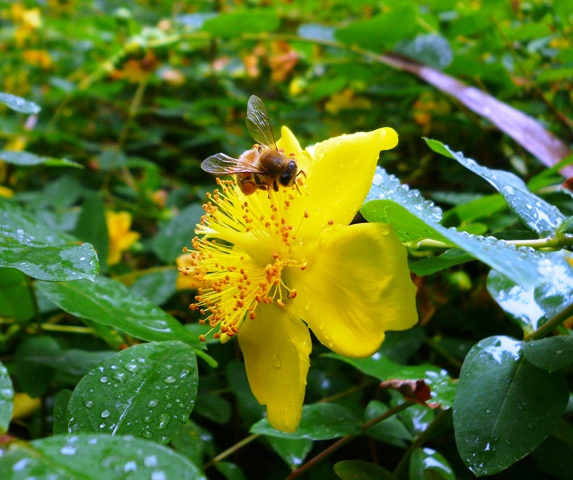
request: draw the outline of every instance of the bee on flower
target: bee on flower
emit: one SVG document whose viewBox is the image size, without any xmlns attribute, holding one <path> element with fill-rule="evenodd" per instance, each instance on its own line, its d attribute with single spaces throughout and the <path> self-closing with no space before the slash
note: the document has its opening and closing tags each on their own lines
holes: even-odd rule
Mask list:
<svg viewBox="0 0 573 480">
<path fill-rule="evenodd" d="M 402 330 L 412 327 L 417 321 L 415 298 L 416 289 L 410 278 L 405 247 L 400 242 L 391 225 L 375 223 L 349 225 L 369 191 L 380 151 L 392 148 L 397 144 L 397 133 L 390 128 L 339 136 L 303 150 L 289 128 L 283 127 L 276 148 L 289 161 L 294 161 L 296 181 L 271 181 L 265 172 L 241 169 L 214 173 L 233 173 L 235 180 L 218 180 L 219 188 L 210 195 L 186 261 L 180 267 L 180 272 L 191 277 L 199 292 L 191 308 L 200 312 L 215 338 L 225 342 L 236 335 L 244 358 L 250 387 L 258 401 L 267 408 L 267 417 L 272 427 L 287 432 L 295 431 L 300 421 L 312 346 L 309 328 L 320 342 L 336 353 L 350 357 L 369 357 L 378 350 L 388 330 Z M 255 188 L 244 190 L 243 182 L 253 184 Z M 260 122 L 269 123 L 265 109 Z"/>
</svg>

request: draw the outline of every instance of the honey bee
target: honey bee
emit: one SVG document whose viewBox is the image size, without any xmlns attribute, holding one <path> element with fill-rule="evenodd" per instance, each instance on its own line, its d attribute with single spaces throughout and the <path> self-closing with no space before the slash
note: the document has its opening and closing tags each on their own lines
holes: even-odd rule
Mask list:
<svg viewBox="0 0 573 480">
<path fill-rule="evenodd" d="M 283 149 L 278 148 L 275 141 L 267 111 L 261 99 L 253 95 L 248 102 L 246 121 L 247 128 L 253 138 L 257 142 L 252 149 L 246 151 L 237 159 L 221 153 L 210 156 L 202 162 L 201 166 L 204 171 L 217 175 L 223 175 L 228 174 L 235 175 L 242 192 L 246 195 L 252 195 L 257 189 L 266 190 L 272 187 L 274 191 L 279 191 L 279 186 L 288 187 L 294 185 L 297 177 L 305 172 L 299 169 L 294 155 L 287 156 Z"/>
</svg>

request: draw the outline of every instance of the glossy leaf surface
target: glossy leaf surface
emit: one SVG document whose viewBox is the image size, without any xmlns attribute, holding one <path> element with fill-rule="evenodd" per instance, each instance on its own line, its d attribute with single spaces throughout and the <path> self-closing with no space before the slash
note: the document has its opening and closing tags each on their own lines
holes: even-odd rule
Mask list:
<svg viewBox="0 0 573 480">
<path fill-rule="evenodd" d="M 73 393 L 68 406 L 69 431 L 77 433 L 104 433 L 114 435 L 128 434 L 148 439 L 164 444 L 170 441 L 186 422 L 193 407 L 197 391 L 198 375 L 195 355 L 192 348 L 180 342 L 158 342 L 134 346 L 120 352 L 104 361 L 85 376 L 78 384 Z"/>
<path fill-rule="evenodd" d="M 115 480 L 130 478 L 169 479 L 174 478 L 182 480 L 204 480 L 205 478 L 197 467 L 184 457 L 161 445 L 129 436 L 118 436 L 83 434 L 81 435 L 59 435 L 33 441 L 26 445 L 18 443 L 11 444 L 0 458 L 0 470 L 5 480 L 18 480 L 26 478 L 49 478 L 55 480 Z"/>
<path fill-rule="evenodd" d="M 535 449 L 547 436 L 558 422 L 566 407 L 568 398 L 568 387 L 562 372 L 550 373 L 532 365 L 524 358 L 522 343 L 504 336 L 497 336 L 482 340 L 470 351 L 463 365 L 454 406 L 454 425 L 457 446 L 464 463 L 476 476 L 489 475 L 502 471 Z"/>
<path fill-rule="evenodd" d="M 94 283 L 83 280 L 73 282 L 59 283 L 38 282 L 37 287 L 40 292 L 65 311 L 70 314 L 119 329 L 140 339 L 151 341 L 173 340 L 178 339 L 190 344 L 199 344 L 199 339 L 189 332 L 168 313 L 139 296 L 132 293 L 120 282 L 104 277 L 98 277 Z"/>
<path fill-rule="evenodd" d="M 33 102 L 29 101 L 15 95 L 3 92 L 0 92 L 0 103 L 3 103 L 11 109 L 18 112 L 32 114 L 36 114 L 40 112 L 41 108 Z"/>
<path fill-rule="evenodd" d="M 14 392 L 11 380 L 8 371 L 4 365 L 0 362 L 0 435 L 7 431 L 11 416 L 13 407 L 13 402 Z"/>
</svg>

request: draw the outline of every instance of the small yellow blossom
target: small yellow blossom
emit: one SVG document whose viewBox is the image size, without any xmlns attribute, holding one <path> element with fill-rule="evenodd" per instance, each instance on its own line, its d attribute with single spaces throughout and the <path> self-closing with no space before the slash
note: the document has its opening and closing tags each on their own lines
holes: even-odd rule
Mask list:
<svg viewBox="0 0 573 480">
<path fill-rule="evenodd" d="M 9 198 L 10 198 L 14 196 L 14 192 L 12 189 L 0 185 L 0 197 Z"/>
<path fill-rule="evenodd" d="M 122 253 L 130 248 L 140 237 L 139 232 L 130 231 L 132 220 L 131 213 L 124 211 L 119 212 L 105 211 L 109 238 L 109 246 L 107 262 L 108 265 L 113 265 L 120 262 Z"/>
<path fill-rule="evenodd" d="M 355 96 L 354 90 L 349 89 L 345 89 L 342 91 L 332 95 L 325 105 L 325 110 L 332 114 L 336 114 L 340 111 L 346 109 L 355 109 L 364 110 L 371 109 L 372 105 L 369 99 Z"/>
<path fill-rule="evenodd" d="M 13 408 L 11 418 L 13 420 L 19 420 L 30 417 L 32 415 L 41 408 L 41 398 L 32 398 L 25 393 L 15 393 L 13 401 Z"/>
<path fill-rule="evenodd" d="M 368 357 L 377 351 L 385 337 L 385 331 L 408 329 L 416 323 L 415 288 L 409 274 L 406 251 L 391 225 L 375 223 L 349 225 L 369 191 L 380 151 L 392 148 L 397 144 L 397 133 L 390 128 L 333 138 L 303 150 L 289 128 L 283 127 L 279 147 L 297 160 L 299 168 L 305 172 L 296 187 L 282 188 L 277 192 L 259 190 L 246 197 L 235 182 L 225 180 L 204 207 L 206 213 L 197 228 L 189 263 L 179 269 L 201 285 L 192 308 L 201 312 L 223 343 L 236 334 L 244 357 L 249 384 L 257 400 L 267 407 L 267 418 L 274 428 L 287 432 L 295 432 L 300 421 L 312 346 L 309 327 L 322 344 L 339 354 L 351 357 Z"/>
<path fill-rule="evenodd" d="M 50 68 L 52 64 L 52 60 L 50 54 L 45 50 L 40 50 L 30 49 L 23 52 L 24 61 L 30 65 L 37 66 L 46 69 Z"/>
</svg>

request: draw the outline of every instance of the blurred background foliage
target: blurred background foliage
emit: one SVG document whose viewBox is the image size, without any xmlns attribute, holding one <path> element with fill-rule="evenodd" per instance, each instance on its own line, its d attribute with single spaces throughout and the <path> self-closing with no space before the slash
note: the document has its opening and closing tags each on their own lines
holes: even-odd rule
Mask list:
<svg viewBox="0 0 573 480">
<path fill-rule="evenodd" d="M 177 276 L 175 260 L 190 243 L 206 192 L 214 188 L 214 179 L 200 169 L 201 160 L 219 151 L 236 156 L 253 145 L 244 123 L 247 100 L 252 93 L 263 98 L 276 131 L 287 124 L 305 146 L 336 135 L 391 126 L 401 135 L 398 147 L 383 154 L 382 166 L 447 210 L 494 193 L 484 181 L 430 150 L 421 137 L 436 138 L 488 167 L 509 170 L 528 180 L 548 167 L 487 120 L 461 104 L 454 95 L 386 63 L 380 54 L 389 51 L 418 61 L 473 86 L 529 116 L 568 146 L 572 141 L 573 25 L 569 0 L 496 1 L 412 0 L 389 1 L 311 0 L 178 1 L 48 0 L 40 1 L 0 1 L 0 90 L 26 98 L 43 107 L 40 114 L 24 115 L 0 106 L 0 149 L 77 162 L 84 168 L 16 165 L 0 162 L 0 194 L 26 207 L 38 220 L 93 244 L 99 253 L 102 273 L 109 274 L 173 315 L 196 334 L 196 319 L 187 308 L 194 295 Z M 465 354 L 476 341 L 493 334 L 521 335 L 491 299 L 485 288 L 486 267 L 473 263 L 418 278 L 421 327 L 389 338 L 387 350 L 395 360 L 446 366 L 455 378 Z M 173 446 L 200 464 L 244 437 L 249 426 L 260 417 L 259 407 L 251 403 L 236 346 L 211 344 L 208 352 L 220 363 L 217 370 L 202 364 L 199 394 L 187 434 L 203 439 L 201 448 L 189 445 L 187 436 L 176 437 Z M 0 327 L 2 359 L 15 375 L 17 390 L 26 391 L 24 374 L 10 367 L 25 342 L 48 324 L 82 328 L 76 319 L 55 309 L 42 294 L 33 309 L 28 298 L 17 312 L 0 312 L 3 317 L 19 320 Z M 37 439 L 51 433 L 53 398 L 62 387 L 72 388 L 80 377 L 52 363 L 41 402 L 19 406 L 28 418 L 13 422 L 12 435 Z M 317 345 L 309 378 L 307 404 L 347 391 L 364 380 L 360 372 L 320 355 L 324 349 Z M 408 440 L 418 433 L 415 419 L 406 434 L 396 425 L 391 446 L 368 439 L 346 447 L 339 459 L 373 460 L 393 470 Z M 133 340 L 89 323 L 98 336 L 64 329 L 50 333 L 61 347 L 93 352 L 123 349 Z M 253 443 L 233 457 L 249 478 L 284 478 L 289 468 L 266 453 L 269 444 Z M 475 233 L 512 230 L 516 218 L 503 206 L 470 217 Z M 539 187 L 567 216 L 573 213 L 571 202 L 552 188 L 563 180 L 554 169 Z M 452 436 L 446 433 L 436 441 L 460 478 L 473 478 L 458 458 Z M 523 471 L 546 471 L 528 457 L 498 478 L 524 478 Z M 315 467 L 308 478 L 335 478 L 329 461 Z M 359 411 L 361 395 L 351 394 L 341 400 L 350 410 Z M 214 473 L 209 478 L 242 478 L 226 471 Z M 455 210 L 445 220 L 458 225 Z M 79 371 L 84 375 L 94 358 Z"/>
</svg>

